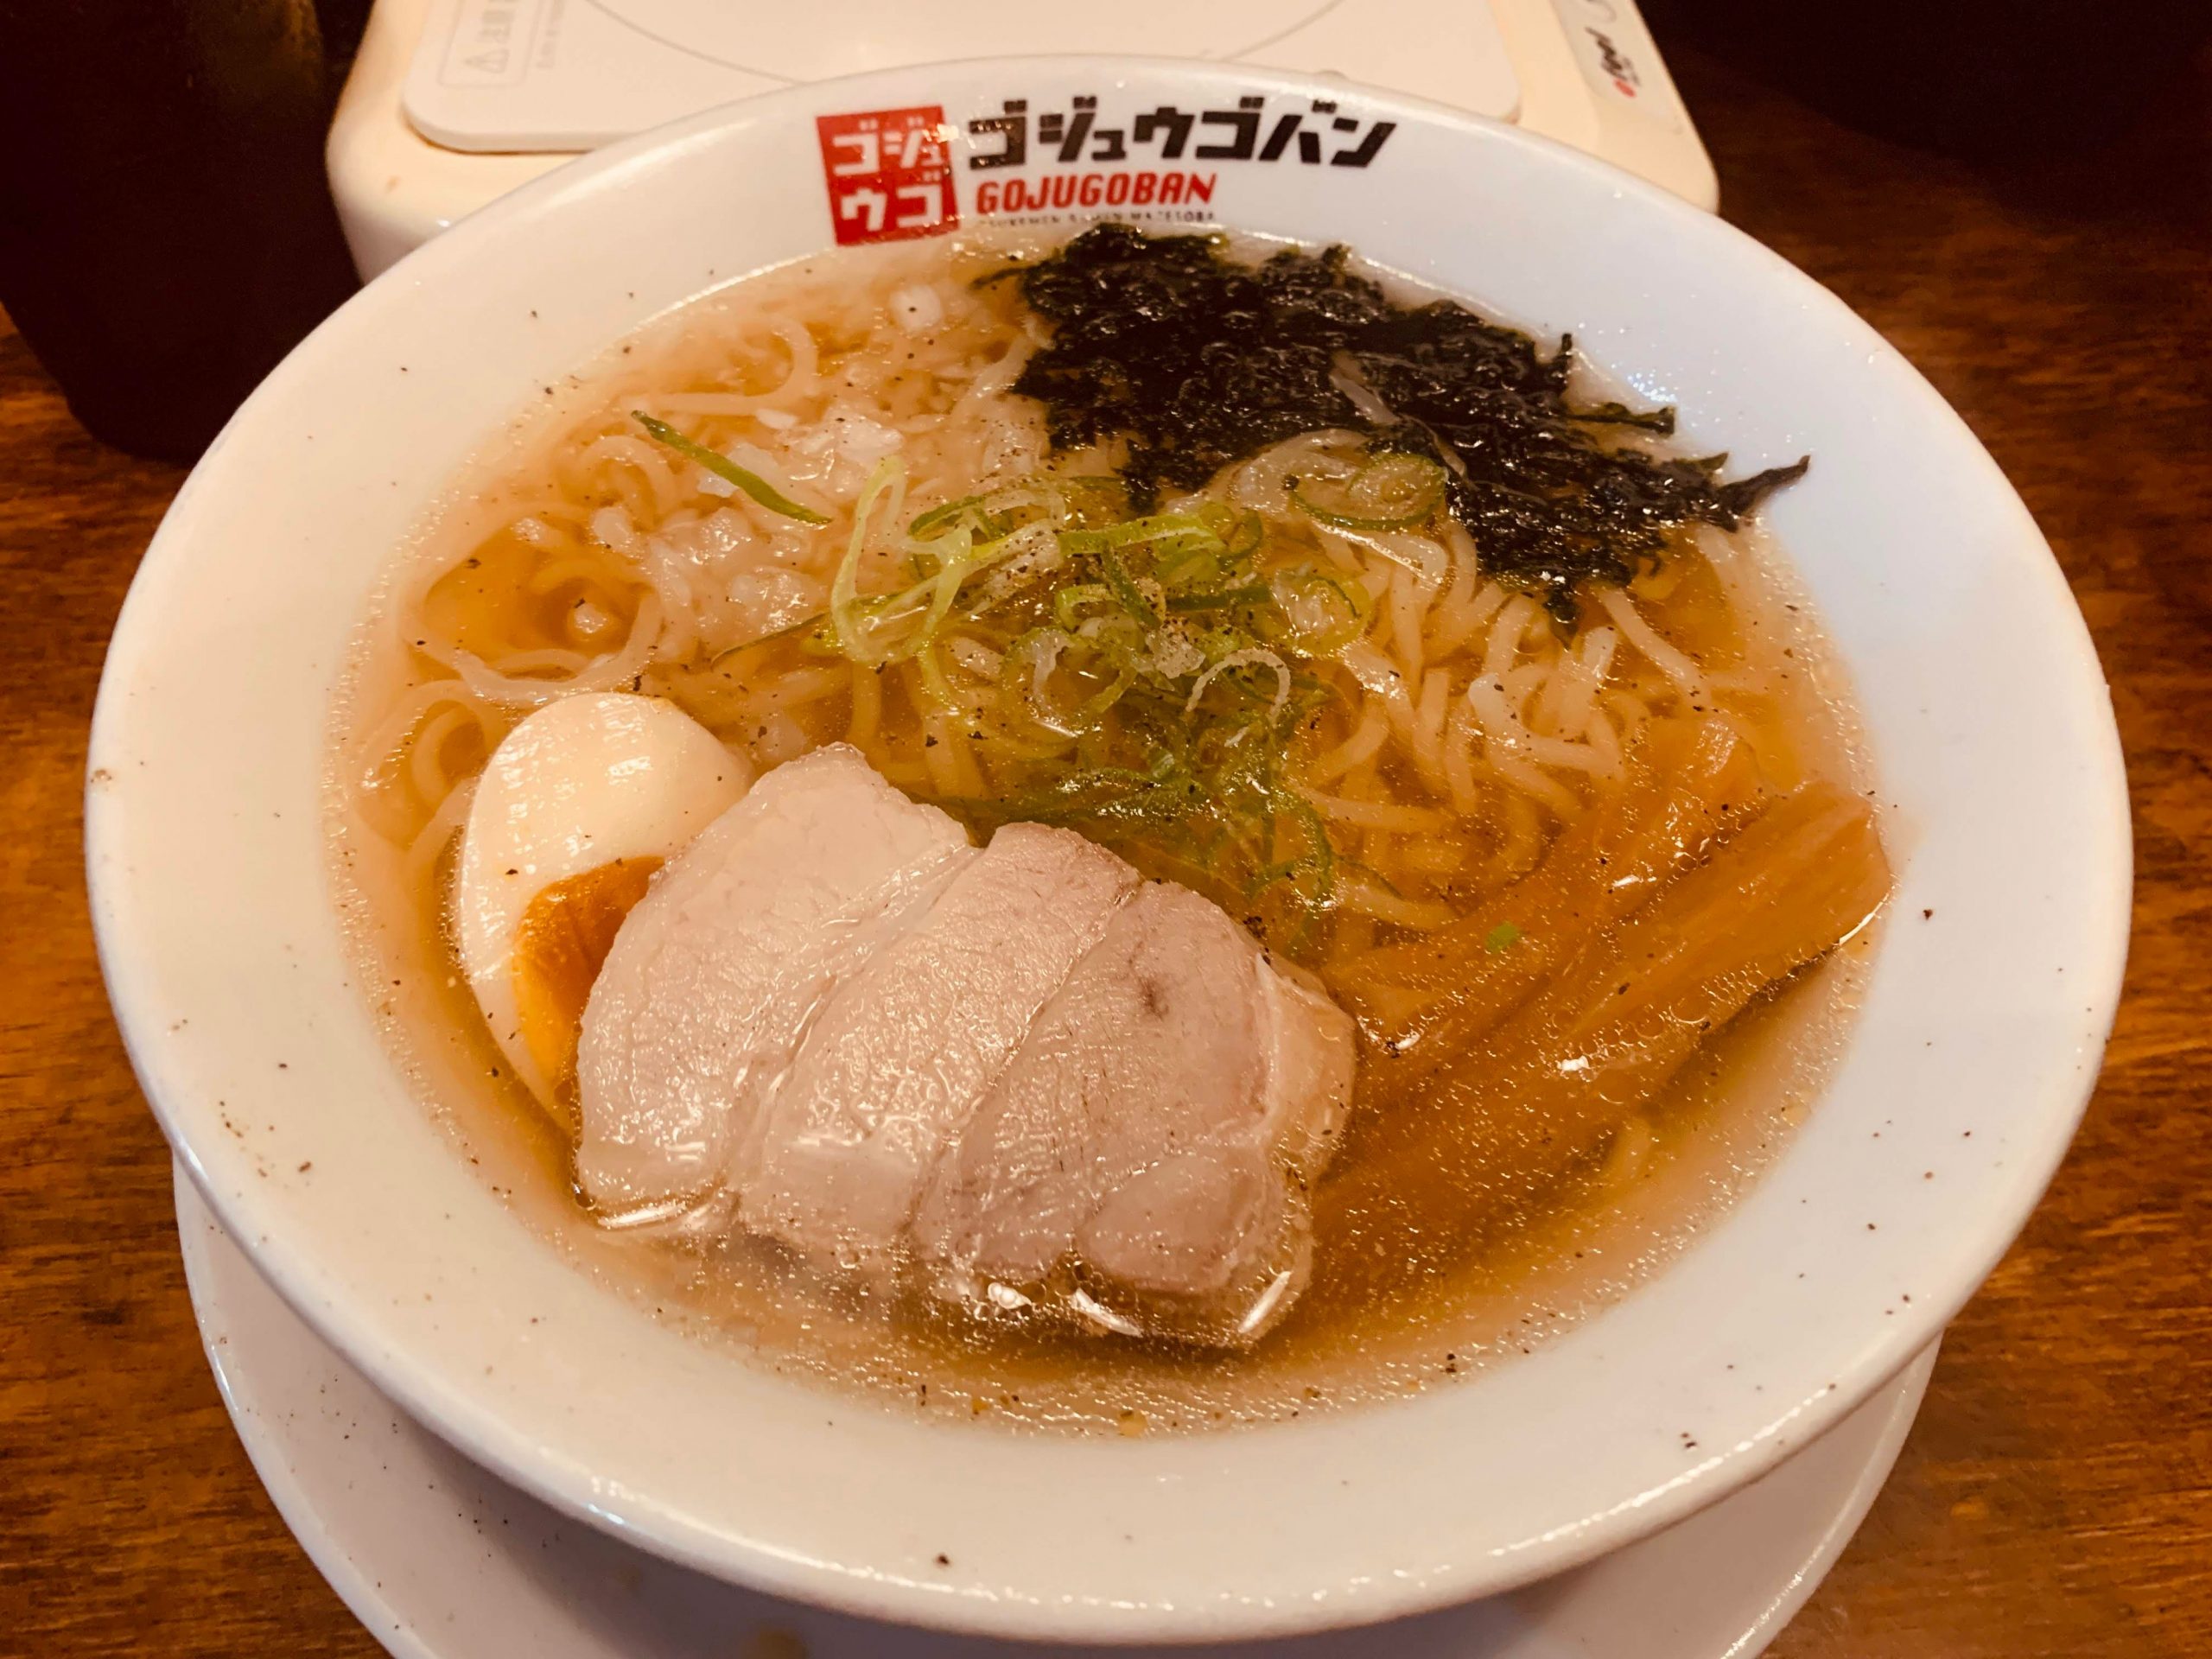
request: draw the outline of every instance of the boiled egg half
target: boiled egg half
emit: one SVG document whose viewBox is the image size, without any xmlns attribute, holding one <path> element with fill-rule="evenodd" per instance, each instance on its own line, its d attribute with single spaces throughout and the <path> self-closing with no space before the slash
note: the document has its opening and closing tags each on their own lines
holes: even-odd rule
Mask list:
<svg viewBox="0 0 2212 1659">
<path fill-rule="evenodd" d="M 752 766 L 671 702 L 630 694 L 577 694 L 549 703 L 519 722 L 495 748 L 479 782 L 462 832 L 454 887 L 454 925 L 463 969 L 498 1046 L 523 1082 L 557 1118 L 569 1119 L 578 1029 L 590 990 L 619 928 L 658 868 L 750 788 Z"/>
</svg>

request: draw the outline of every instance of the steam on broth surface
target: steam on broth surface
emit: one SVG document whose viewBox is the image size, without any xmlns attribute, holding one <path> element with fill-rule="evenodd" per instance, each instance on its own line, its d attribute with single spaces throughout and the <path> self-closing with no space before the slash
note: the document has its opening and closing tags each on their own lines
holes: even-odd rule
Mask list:
<svg viewBox="0 0 2212 1659">
<path fill-rule="evenodd" d="M 373 620 L 344 724 L 334 810 L 341 880 L 397 1040 L 494 1184 L 611 1282 L 780 1368 L 893 1389 L 955 1413 L 1142 1427 L 1275 1416 L 1425 1385 L 1517 1349 L 1634 1281 L 1753 1174 L 1818 1088 L 1889 880 L 1840 690 L 1784 569 L 1740 518 L 1797 469 L 1725 484 L 1719 463 L 1670 459 L 1662 416 L 1613 404 L 1522 336 L 1324 257 L 1101 228 L 1058 250 L 941 245 L 840 254 L 754 277 L 697 302 L 621 346 L 453 496 Z M 1264 1261 L 1220 1289 L 1115 1268 L 1091 1210 L 1062 1257 L 1009 1282 L 901 1230 L 890 1262 L 780 1232 L 734 1161 L 645 1193 L 601 1177 L 590 1148 L 613 1119 L 589 1058 L 649 930 L 678 938 L 709 842 L 776 808 L 778 768 L 842 743 L 903 796 L 997 849 L 1009 823 L 1082 836 L 1131 866 L 1067 959 L 1090 963 L 1139 875 L 1255 942 L 1255 996 L 1357 1027 L 1351 1109 L 1308 1078 L 1294 1135 L 1252 1081 L 1263 1170 L 1192 1206 L 1200 1223 L 1278 1191 Z M 671 782 L 645 817 L 559 779 L 578 753 L 619 773 L 626 743 Z M 1074 991 L 1083 974 L 1059 964 L 980 1063 L 1014 1076 Z M 861 967 L 848 964 L 799 1001 L 782 1064 L 804 1071 L 813 1020 Z M 985 1135 L 954 1109 L 923 1160 L 975 1164 Z M 587 816 L 507 856 L 535 795 Z M 1024 1158 L 1065 1167 L 1096 1124 L 1077 1122 Z M 1116 1179 L 1185 1156 L 1173 1124 Z M 591 735 L 539 741 L 552 709 Z M 471 815 L 480 788 L 524 805 Z M 1033 1172 L 961 1191 L 1033 1190 Z"/>
</svg>

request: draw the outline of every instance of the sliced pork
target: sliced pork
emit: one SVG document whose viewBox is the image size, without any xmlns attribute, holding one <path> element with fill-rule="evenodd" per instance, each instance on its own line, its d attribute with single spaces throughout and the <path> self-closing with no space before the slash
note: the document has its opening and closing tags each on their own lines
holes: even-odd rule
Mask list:
<svg viewBox="0 0 2212 1659">
<path fill-rule="evenodd" d="M 1162 1319 L 1217 1340 L 1247 1339 L 1287 1304 L 1305 1271 L 1307 1185 L 1325 1162 L 1351 1089 L 1354 1042 L 1350 1020 L 1325 997 L 1276 971 L 1245 931 L 1209 901 L 1179 885 L 1152 883 L 1130 900 L 1042 1014 L 1027 1044 L 987 1095 L 957 1152 L 942 1164 L 915 1229 L 918 1252 L 941 1275 L 1021 1284 L 1042 1279 L 1057 1263 L 1073 1260 L 1139 1296 L 1172 1299 L 1142 1324 Z"/>
<path fill-rule="evenodd" d="M 578 1056 L 581 1128 L 576 1173 L 586 1192 L 606 1211 L 622 1211 L 689 1198 L 721 1185 L 733 1154 L 764 1098 L 787 1071 L 819 1003 L 977 856 L 961 828 L 944 812 L 908 801 L 871 769 L 855 750 L 838 745 L 777 768 L 715 821 L 662 873 L 622 925 L 587 1003 Z"/>
<path fill-rule="evenodd" d="M 824 1000 L 802 1051 L 756 1128 L 735 1173 L 746 1224 L 802 1249 L 845 1260 L 886 1255 L 900 1243 L 925 1180 L 971 1117 L 978 1102 L 1023 1042 L 1037 1012 L 1100 937 L 1138 878 L 1124 861 L 1066 830 L 1020 823 L 1004 827 L 901 935 L 887 940 Z"/>
<path fill-rule="evenodd" d="M 1351 1088 L 1352 1024 L 1326 997 L 1273 966 L 1243 930 L 1205 899 L 1173 884 L 1142 883 L 1128 863 L 1067 830 L 1009 824 L 979 851 L 945 813 L 906 801 L 849 748 L 836 745 L 772 772 L 671 863 L 624 923 L 587 1007 L 579 1061 L 581 1181 L 611 1212 L 709 1211 L 817 1260 L 875 1275 L 903 1271 L 940 1295 L 1063 1297 L 1096 1324 L 1241 1345 L 1281 1315 L 1304 1281 L 1309 1230 L 1306 1191 L 1326 1161 Z"/>
</svg>

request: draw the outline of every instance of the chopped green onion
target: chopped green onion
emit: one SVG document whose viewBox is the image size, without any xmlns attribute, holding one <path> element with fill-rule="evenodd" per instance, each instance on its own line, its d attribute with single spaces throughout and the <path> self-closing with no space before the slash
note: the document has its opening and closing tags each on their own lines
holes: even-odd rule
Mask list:
<svg viewBox="0 0 2212 1659">
<path fill-rule="evenodd" d="M 1220 580 L 1222 565 L 1213 546 L 1183 543 L 1162 550 L 1156 557 L 1154 575 L 1163 587 L 1207 587 Z"/>
<path fill-rule="evenodd" d="M 816 613 L 798 620 L 715 652 L 709 663 L 709 668 L 718 668 L 725 662 L 742 653 L 773 641 L 797 634 L 817 626 L 826 620 L 826 613 Z"/>
<path fill-rule="evenodd" d="M 923 640 L 912 654 L 916 660 L 925 696 L 939 711 L 959 718 L 963 725 L 973 730 L 969 707 L 959 697 L 945 674 L 938 655 L 936 639 Z"/>
<path fill-rule="evenodd" d="M 1233 588 L 1206 594 L 1170 595 L 1166 601 L 1167 611 L 1180 613 L 1192 613 L 1268 602 L 1274 592 L 1267 584 L 1255 582 Z"/>
<path fill-rule="evenodd" d="M 1484 948 L 1491 954 L 1500 954 L 1510 947 L 1523 937 L 1522 929 L 1510 921 L 1499 924 L 1486 934 L 1484 940 Z"/>
<path fill-rule="evenodd" d="M 1196 512 L 1170 512 L 1141 517 L 1094 529 L 1069 531 L 1065 538 L 1071 554 L 1092 556 L 1109 550 L 1152 543 L 1168 543 L 1179 548 L 1202 548 L 1219 554 L 1227 550 L 1221 537 Z"/>
<path fill-rule="evenodd" d="M 936 545 L 950 544 L 951 550 L 941 556 L 940 568 L 930 584 L 932 591 L 931 604 L 917 636 L 902 648 L 893 647 L 887 660 L 902 660 L 926 645 L 933 644 L 950 612 L 962 582 L 976 566 L 972 539 L 966 529 L 955 530 Z"/>
<path fill-rule="evenodd" d="M 1290 498 L 1298 507 L 1320 523 L 1339 529 L 1369 531 L 1408 529 L 1427 519 L 1443 500 L 1446 481 L 1445 469 L 1436 461 L 1421 454 L 1393 454 L 1374 459 L 1339 486 L 1313 480 L 1294 479 L 1289 481 Z"/>
<path fill-rule="evenodd" d="M 926 511 L 914 518 L 908 527 L 907 535 L 913 539 L 928 539 L 931 531 L 945 527 L 970 509 L 982 507 L 986 498 L 980 495 L 969 495 Z"/>
<path fill-rule="evenodd" d="M 854 524 L 848 548 L 833 578 L 829 613 L 837 645 L 856 662 L 873 664 L 887 660 L 887 653 L 864 631 L 863 623 L 875 613 L 877 604 L 858 594 L 858 566 L 866 545 L 870 518 L 877 500 L 888 492 L 892 499 L 887 517 L 894 523 L 903 503 L 905 467 L 895 456 L 881 461 L 868 478 L 855 511 Z"/>
<path fill-rule="evenodd" d="M 1114 605 L 1114 595 L 1103 583 L 1084 582 L 1069 585 L 1058 590 L 1053 596 L 1054 619 L 1060 627 L 1071 632 L 1079 627 L 1084 620 L 1083 607 L 1089 605 Z"/>
<path fill-rule="evenodd" d="M 1304 655 L 1330 657 L 1366 635 L 1375 604 L 1361 582 L 1306 565 L 1277 573 L 1273 581 L 1276 610 L 1289 626 L 1285 642 Z"/>
<path fill-rule="evenodd" d="M 1092 694 L 1063 704 L 1049 690 L 1065 656 L 1082 644 L 1064 630 L 1042 626 L 1024 632 L 1007 648 L 1001 668 L 1001 682 L 1006 695 L 1034 723 L 1063 736 L 1076 736 L 1096 728 L 1135 681 L 1135 673 L 1125 665 L 1117 665 L 1113 677 Z"/>
<path fill-rule="evenodd" d="M 1364 635 L 1376 605 L 1359 581 L 1311 564 L 1260 571 L 1268 532 L 1262 515 L 1217 499 L 1131 518 L 1116 480 L 1040 475 L 905 518 L 906 467 L 892 457 L 868 476 L 823 619 L 802 634 L 802 645 L 878 667 L 910 663 L 912 696 L 971 736 L 989 736 L 1029 764 L 1007 798 L 944 801 L 976 827 L 1023 818 L 1068 823 L 1110 842 L 1136 838 L 1160 861 L 1253 898 L 1278 949 L 1305 949 L 1356 868 L 1331 844 L 1328 826 L 1284 778 L 1279 734 L 1338 693 L 1306 668 Z M 1405 456 L 1335 461 L 1316 500 L 1373 515 L 1417 503 L 1435 482 Z M 861 592 L 862 569 L 899 570 L 900 585 L 874 594 Z M 996 660 L 967 651 L 953 635 L 985 646 Z"/>
<path fill-rule="evenodd" d="M 1117 556 L 1109 548 L 1102 553 L 1100 562 L 1108 588 L 1115 600 L 1148 632 L 1158 626 L 1160 619 Z"/>
<path fill-rule="evenodd" d="M 1198 514 L 1215 531 L 1230 556 L 1242 559 L 1257 552 L 1265 537 L 1265 522 L 1256 512 L 1217 501 L 1208 501 L 1200 507 Z"/>
<path fill-rule="evenodd" d="M 1294 791 L 1277 786 L 1270 790 L 1270 804 L 1278 812 L 1287 812 L 1294 819 L 1308 842 L 1308 855 L 1300 862 L 1310 865 L 1314 871 L 1316 891 L 1311 896 L 1315 901 L 1325 902 L 1334 895 L 1336 855 L 1325 824 L 1314 805 Z"/>
<path fill-rule="evenodd" d="M 829 518 L 782 495 L 765 480 L 715 451 L 681 434 L 667 423 L 634 410 L 632 413 L 651 436 L 740 490 L 764 508 L 807 524 L 819 526 L 830 523 Z"/>
</svg>

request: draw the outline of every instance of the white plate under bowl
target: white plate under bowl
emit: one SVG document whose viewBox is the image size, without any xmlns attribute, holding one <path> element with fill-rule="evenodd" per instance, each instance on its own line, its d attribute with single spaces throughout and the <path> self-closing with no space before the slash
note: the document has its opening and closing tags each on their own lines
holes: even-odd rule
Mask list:
<svg viewBox="0 0 2212 1659">
<path fill-rule="evenodd" d="M 1406 1614 L 1530 1583 L 1649 1535 L 1758 1478 L 1904 1370 L 1999 1258 L 2065 1150 L 2095 1072 L 2125 956 L 2130 850 L 2123 775 L 2107 697 L 2086 631 L 2033 522 L 1986 453 L 1910 365 L 1829 295 L 1732 229 L 1585 156 L 1416 101 L 1234 66 L 1063 58 L 935 67 L 792 89 L 696 118 L 587 159 L 488 207 L 397 265 L 327 321 L 256 391 L 194 471 L 149 551 L 118 626 L 94 721 L 86 817 L 93 912 L 112 999 L 146 1093 L 194 1182 L 290 1305 L 419 1422 L 555 1507 L 715 1576 L 842 1611 L 1001 1636 L 1120 1643 L 1281 1635 Z M 1748 470 L 1812 453 L 1813 471 L 1764 509 L 1858 682 L 1899 883 L 1855 1033 L 1824 1099 L 1758 1186 L 1636 1294 L 1531 1354 L 1410 1400 L 1235 1433 L 1079 1440 L 929 1421 L 830 1398 L 682 1334 L 576 1273 L 474 1177 L 412 1096 L 365 1009 L 330 904 L 321 823 L 330 695 L 373 585 L 465 455 L 612 340 L 710 285 L 824 247 L 891 199 L 828 184 L 822 118 L 834 167 L 869 161 L 863 130 L 939 131 L 963 219 L 1008 202 L 1136 202 L 1135 175 L 1204 175 L 1205 212 L 1248 231 L 1332 240 L 1579 346 L 1648 398 L 1679 404 L 1686 443 Z M 1085 98 L 1099 133 L 1164 108 L 1213 114 L 1185 155 L 1109 164 L 1030 143 L 1022 168 L 990 168 L 1009 99 L 1038 121 Z M 1245 116 L 1326 125 L 1312 150 L 1214 160 Z"/>
<path fill-rule="evenodd" d="M 493 1478 L 401 1414 L 282 1301 L 215 1220 L 181 1167 L 175 1187 L 181 1245 L 204 1346 L 236 1427 L 283 1517 L 346 1604 L 398 1659 L 1050 1659 L 1037 1646 L 908 1630 L 785 1603 L 677 1567 L 563 1516 Z M 1933 1346 L 1828 1433 L 1747 1488 L 1673 1528 L 1560 1577 L 1486 1601 L 1376 1627 L 1227 1649 L 1176 1650 L 1191 1659 L 1754 1659 L 1811 1596 L 1877 1497 L 1910 1430 L 1936 1359 Z"/>
</svg>

